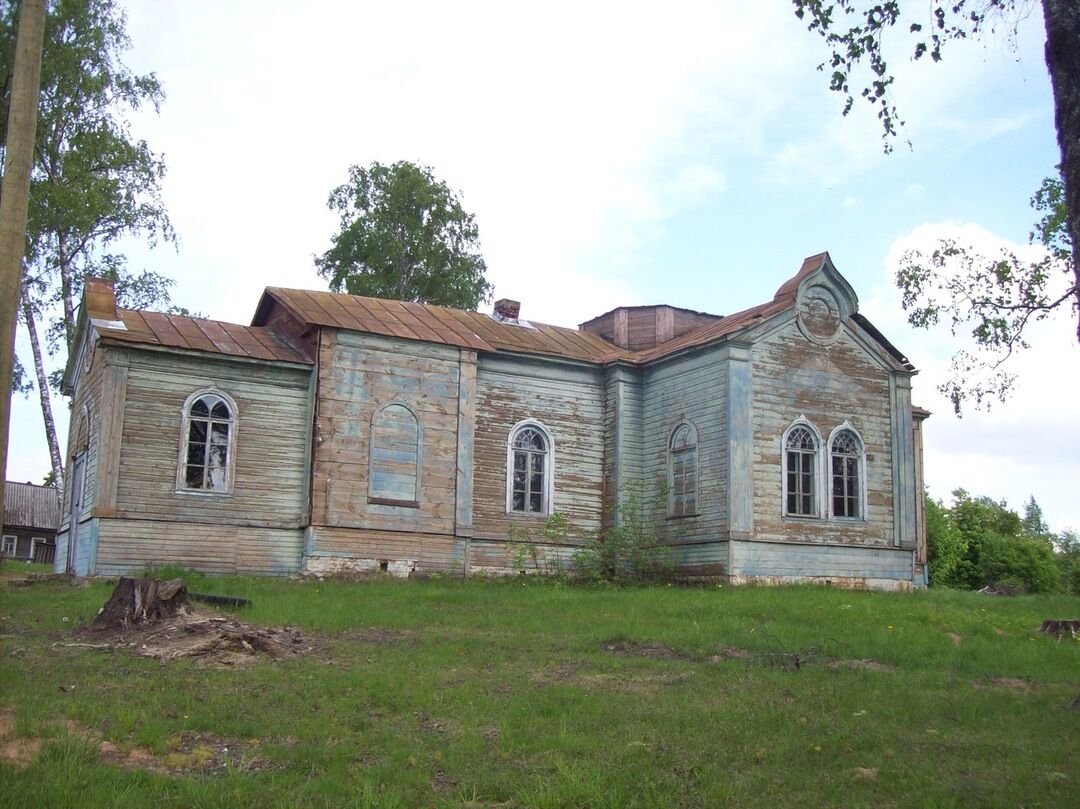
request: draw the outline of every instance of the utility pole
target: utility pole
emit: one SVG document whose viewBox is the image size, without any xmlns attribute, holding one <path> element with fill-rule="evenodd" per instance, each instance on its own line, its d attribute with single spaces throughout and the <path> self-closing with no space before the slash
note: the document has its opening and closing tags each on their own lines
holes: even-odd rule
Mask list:
<svg viewBox="0 0 1080 809">
<path fill-rule="evenodd" d="M 14 347 L 25 245 L 31 170 L 34 152 L 45 16 L 45 0 L 21 0 L 19 8 L 2 182 L 0 189 L 0 475 L 6 480 Z M 3 487 L 0 487 L 0 515 L 3 511 Z"/>
</svg>

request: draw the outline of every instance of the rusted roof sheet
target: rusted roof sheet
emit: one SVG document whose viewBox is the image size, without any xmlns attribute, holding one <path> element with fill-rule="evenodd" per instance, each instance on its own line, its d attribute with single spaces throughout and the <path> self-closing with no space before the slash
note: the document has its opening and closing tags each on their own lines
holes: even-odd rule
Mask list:
<svg viewBox="0 0 1080 809">
<path fill-rule="evenodd" d="M 146 311 L 120 309 L 120 314 L 126 329 L 97 328 L 102 337 L 110 340 L 200 351 L 263 360 L 311 364 L 311 360 L 298 350 L 289 345 L 277 334 L 267 328 L 241 325 L 200 318 Z"/>
<path fill-rule="evenodd" d="M 530 327 L 499 322 L 484 314 L 432 305 L 379 299 L 336 293 L 268 287 L 265 292 L 296 317 L 310 325 L 317 325 L 494 352 L 502 351 L 552 356 L 597 363 L 628 354 L 599 336 L 574 329 L 535 323 Z"/>
<path fill-rule="evenodd" d="M 55 533 L 60 524 L 60 507 L 56 489 L 52 487 L 5 481 L 3 522 L 5 527 L 16 527 L 46 531 Z"/>
</svg>

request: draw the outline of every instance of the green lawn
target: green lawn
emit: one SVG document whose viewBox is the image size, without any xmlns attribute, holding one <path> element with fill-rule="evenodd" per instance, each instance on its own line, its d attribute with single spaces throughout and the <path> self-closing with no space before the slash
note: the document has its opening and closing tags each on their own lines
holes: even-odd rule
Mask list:
<svg viewBox="0 0 1080 809">
<path fill-rule="evenodd" d="M 155 661 L 124 652 L 74 646 L 73 628 L 90 621 L 112 588 L 106 582 L 78 588 L 57 582 L 0 589 L 0 702 L 9 727 L 6 741 L 40 739 L 21 765 L 0 760 L 0 805 L 6 807 L 119 806 L 590 806 L 1080 806 L 1080 711 L 1069 706 L 1080 691 L 1080 643 L 1037 634 L 1043 618 L 1080 618 L 1080 600 L 1066 597 L 999 598 L 952 592 L 884 594 L 818 588 L 588 589 L 539 581 L 303 582 L 189 577 L 189 589 L 248 597 L 254 605 L 228 613 L 255 624 L 300 626 L 316 643 L 316 650 L 296 660 L 267 661 L 242 669 L 201 668 L 191 660 Z M 132 749 L 152 763 L 145 767 L 116 765 Z M 202 752 L 218 764 L 200 773 Z"/>
</svg>

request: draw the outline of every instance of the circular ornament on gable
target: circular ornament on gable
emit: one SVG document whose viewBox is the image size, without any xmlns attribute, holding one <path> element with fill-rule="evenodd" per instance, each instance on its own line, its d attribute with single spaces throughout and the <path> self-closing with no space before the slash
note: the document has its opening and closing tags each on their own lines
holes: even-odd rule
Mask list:
<svg viewBox="0 0 1080 809">
<path fill-rule="evenodd" d="M 840 333 L 841 319 L 840 307 L 835 296 L 829 289 L 818 285 L 806 290 L 799 303 L 798 320 L 799 328 L 810 341 L 820 344 L 830 344 L 838 338 Z"/>
</svg>

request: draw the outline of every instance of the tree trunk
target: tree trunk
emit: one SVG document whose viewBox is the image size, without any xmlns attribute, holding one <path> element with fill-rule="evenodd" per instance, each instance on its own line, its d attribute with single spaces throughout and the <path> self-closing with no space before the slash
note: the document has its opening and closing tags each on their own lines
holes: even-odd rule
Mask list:
<svg viewBox="0 0 1080 809">
<path fill-rule="evenodd" d="M 1075 304 L 1080 308 L 1080 4 L 1075 0 L 1043 0 L 1044 18 L 1047 36 L 1045 56 L 1053 92 L 1055 107 L 1055 122 L 1060 150 L 1065 199 L 1072 250 Z M 1077 338 L 1080 342 L 1080 313 L 1078 313 Z"/>
<path fill-rule="evenodd" d="M 64 484 L 62 455 L 59 447 L 51 405 L 51 396 L 47 376 L 44 369 L 42 354 L 36 326 L 36 319 L 28 288 L 24 284 L 22 292 L 22 313 L 30 338 L 41 408 L 53 472 L 54 482 L 60 502 L 63 503 L 63 488 Z"/>
</svg>

